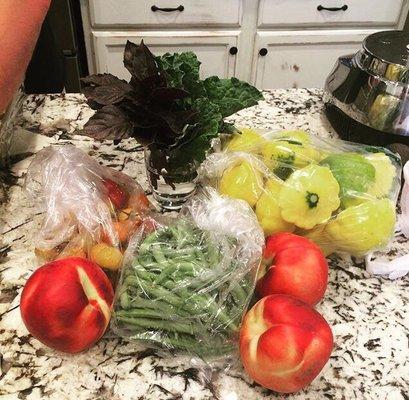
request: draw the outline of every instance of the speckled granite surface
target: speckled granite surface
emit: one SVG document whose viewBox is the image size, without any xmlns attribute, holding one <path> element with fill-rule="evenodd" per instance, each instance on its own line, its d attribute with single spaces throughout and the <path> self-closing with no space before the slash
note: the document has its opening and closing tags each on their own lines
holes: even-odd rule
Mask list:
<svg viewBox="0 0 409 400">
<path fill-rule="evenodd" d="M 24 283 L 35 267 L 32 242 L 41 220 L 25 198 L 21 186 L 32 154 L 51 143 L 70 142 L 87 151 L 105 165 L 119 169 L 137 179 L 146 188 L 141 148 L 131 139 L 117 146 L 107 143 L 101 144 L 74 134 L 92 114 L 80 95 L 53 96 L 34 96 L 28 99 L 13 145 L 13 172 L 17 178 L 15 184 L 9 190 L 9 202 L 0 206 L 0 215 L 4 220 L 3 240 L 5 245 L 0 251 L 0 280 L 1 284 L 0 307 L 0 399 L 75 399 L 79 400 L 100 399 L 115 400 L 124 399 L 158 400 L 164 399 L 203 400 L 258 400 L 283 398 L 302 400 L 334 399 L 393 400 L 409 399 L 409 277 L 394 281 L 368 276 L 361 261 L 336 258 L 331 259 L 330 283 L 325 299 L 318 308 L 332 326 L 336 344 L 332 357 L 322 373 L 308 389 L 295 395 L 283 396 L 266 390 L 253 383 L 246 375 L 238 363 L 229 370 L 204 368 L 191 363 L 187 357 L 164 356 L 151 349 L 136 346 L 115 338 L 109 333 L 93 348 L 85 353 L 73 356 L 66 355 L 50 350 L 29 335 L 20 319 L 19 298 Z M 238 124 L 270 129 L 301 128 L 319 135 L 328 136 L 333 134 L 322 112 L 321 92 L 317 90 L 277 90 L 266 94 L 266 101 L 233 117 Z M 377 256 L 386 258 L 405 253 L 409 248 L 405 240 L 398 232 L 394 241 L 386 251 Z"/>
</svg>

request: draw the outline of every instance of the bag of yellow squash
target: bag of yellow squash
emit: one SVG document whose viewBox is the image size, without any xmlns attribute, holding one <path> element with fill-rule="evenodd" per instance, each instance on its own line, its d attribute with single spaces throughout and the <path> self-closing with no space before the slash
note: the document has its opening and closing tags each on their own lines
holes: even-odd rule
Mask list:
<svg viewBox="0 0 409 400">
<path fill-rule="evenodd" d="M 401 164 L 400 157 L 386 148 L 362 145 L 334 139 L 324 139 L 300 130 L 275 132 L 259 132 L 253 129 L 243 128 L 226 140 L 221 151 L 210 154 L 199 170 L 202 181 L 216 187 L 221 194 L 245 201 L 253 208 L 266 236 L 281 232 L 294 232 L 307 237 L 320 245 L 326 255 L 336 252 L 346 252 L 352 255 L 361 256 L 386 245 L 394 232 L 396 217 L 395 207 L 400 188 Z"/>
</svg>

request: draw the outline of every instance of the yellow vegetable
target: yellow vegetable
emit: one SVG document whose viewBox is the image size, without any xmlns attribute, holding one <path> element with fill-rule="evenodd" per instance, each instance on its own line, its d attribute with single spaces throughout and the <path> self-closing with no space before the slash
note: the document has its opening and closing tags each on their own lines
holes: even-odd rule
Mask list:
<svg viewBox="0 0 409 400">
<path fill-rule="evenodd" d="M 122 263 L 123 256 L 120 250 L 105 243 L 98 243 L 91 248 L 89 256 L 90 260 L 94 262 L 103 268 L 109 269 L 111 270 L 115 270 L 119 269 Z"/>
<path fill-rule="evenodd" d="M 252 207 L 255 205 L 263 190 L 263 181 L 261 173 L 253 167 L 250 163 L 244 161 L 239 164 L 228 169 L 223 173 L 219 187 L 220 193 L 236 199 L 241 199 L 247 202 Z"/>
<path fill-rule="evenodd" d="M 300 130 L 295 130 L 291 131 L 282 131 L 275 137 L 280 138 L 290 139 L 290 140 L 299 142 L 304 145 L 310 143 L 311 141 L 310 136 L 307 132 Z"/>
<path fill-rule="evenodd" d="M 324 255 L 327 256 L 335 252 L 336 250 L 336 244 L 326 231 L 326 224 L 317 225 L 317 226 L 310 230 L 300 230 L 296 232 L 296 233 L 309 239 L 318 245 L 321 249 Z"/>
<path fill-rule="evenodd" d="M 288 222 L 293 223 L 297 226 L 304 229 L 311 229 L 316 225 L 326 222 L 331 216 L 332 212 L 336 210 L 340 205 L 339 192 L 339 185 L 329 168 L 313 164 L 296 171 L 288 178 L 280 192 L 279 201 L 282 217 Z"/>
<path fill-rule="evenodd" d="M 228 151 L 258 152 L 261 148 L 265 140 L 258 132 L 252 129 L 246 128 L 241 128 L 240 131 L 241 133 L 234 134 L 231 139 L 228 143 L 226 147 L 227 152 Z"/>
<path fill-rule="evenodd" d="M 390 237 L 394 231 L 396 216 L 395 208 L 393 202 L 388 199 L 375 199 L 361 204 L 357 206 L 348 208 L 340 213 L 336 218 L 330 221 L 327 225 L 326 232 L 336 244 L 337 249 L 348 252 L 353 255 L 360 256 L 373 249 L 386 245 Z"/>
<path fill-rule="evenodd" d="M 310 145 L 288 139 L 279 139 L 268 143 L 263 148 L 262 153 L 265 163 L 276 175 L 282 179 L 287 179 L 293 170 L 301 168 L 319 160 L 319 152 Z"/>
<path fill-rule="evenodd" d="M 349 197 L 345 197 L 342 202 L 342 206 L 346 209 L 347 208 L 357 206 L 367 201 L 373 200 L 374 196 L 370 194 L 366 193 L 362 193 L 354 192 L 350 191 L 350 193 Z"/>
<path fill-rule="evenodd" d="M 282 182 L 275 180 L 269 180 L 266 184 L 264 191 L 257 202 L 255 211 L 259 222 L 264 232 L 265 236 L 267 236 L 281 232 L 293 232 L 295 228 L 294 224 L 285 221 L 281 216 L 281 211 L 278 202 L 279 193 L 282 187 Z"/>
<path fill-rule="evenodd" d="M 376 197 L 382 197 L 387 196 L 390 192 L 393 186 L 394 180 L 397 174 L 396 169 L 389 157 L 383 153 L 373 153 L 365 156 L 371 165 L 372 164 L 375 169 L 375 180 L 373 184 L 368 188 L 368 193 Z"/>
</svg>

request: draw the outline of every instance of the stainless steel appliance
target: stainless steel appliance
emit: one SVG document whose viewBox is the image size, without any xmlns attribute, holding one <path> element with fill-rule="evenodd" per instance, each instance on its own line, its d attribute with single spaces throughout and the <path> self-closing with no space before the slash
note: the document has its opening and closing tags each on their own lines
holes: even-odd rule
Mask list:
<svg viewBox="0 0 409 400">
<path fill-rule="evenodd" d="M 326 106 L 326 115 L 335 129 L 343 139 L 364 143 L 378 145 L 387 145 L 393 143 L 400 143 L 409 144 L 409 34 L 402 31 L 383 31 L 370 35 L 365 39 L 361 50 L 354 55 L 343 56 L 338 59 L 333 70 L 326 81 L 324 99 Z"/>
</svg>

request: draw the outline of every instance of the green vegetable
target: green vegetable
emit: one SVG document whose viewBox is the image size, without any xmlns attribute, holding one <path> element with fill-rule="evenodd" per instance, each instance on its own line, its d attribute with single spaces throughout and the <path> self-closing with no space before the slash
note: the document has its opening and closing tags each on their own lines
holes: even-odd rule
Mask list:
<svg viewBox="0 0 409 400">
<path fill-rule="evenodd" d="M 83 79 L 85 85 L 84 92 L 91 107 L 97 110 L 84 127 L 83 134 L 100 140 L 105 139 L 119 140 L 133 136 L 142 144 L 150 147 L 159 169 L 171 170 L 175 174 L 188 163 L 201 163 L 214 138 L 223 130 L 231 132 L 233 127 L 223 122 L 224 118 L 244 108 L 254 105 L 264 97 L 256 88 L 235 78 L 223 79 L 214 76 L 201 81 L 199 75 L 200 63 L 194 53 L 190 52 L 171 54 L 155 57 L 143 42 L 138 46 L 128 41 L 124 51 L 124 65 L 132 75 L 129 83 L 110 74 L 96 74 Z"/>
<path fill-rule="evenodd" d="M 340 153 L 338 154 L 332 154 L 321 161 L 321 165 L 329 167 L 339 184 L 340 188 L 340 194 L 341 202 L 344 208 L 348 207 L 353 202 L 362 197 L 368 190 L 375 181 L 375 169 L 368 160 L 360 154 L 354 153 Z"/>
<path fill-rule="evenodd" d="M 113 316 L 114 328 L 125 333 L 130 337 L 157 343 L 163 346 L 194 353 L 202 357 L 209 357 L 224 354 L 232 350 L 242 315 L 252 293 L 253 286 L 251 278 L 240 271 L 241 261 L 234 259 L 235 239 L 223 237 L 214 237 L 210 232 L 204 231 L 183 220 L 179 220 L 172 225 L 161 228 L 145 237 L 141 243 L 132 264 L 124 269 Z"/>
</svg>

